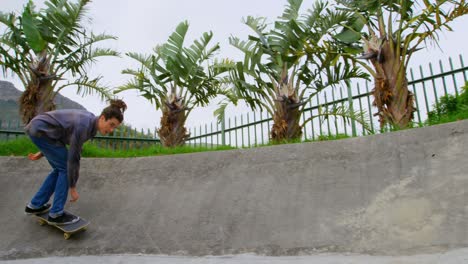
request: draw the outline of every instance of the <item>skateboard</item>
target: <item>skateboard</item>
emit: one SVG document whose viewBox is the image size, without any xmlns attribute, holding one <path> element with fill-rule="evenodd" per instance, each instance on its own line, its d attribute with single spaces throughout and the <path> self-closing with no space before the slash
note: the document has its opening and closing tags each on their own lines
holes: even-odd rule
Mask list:
<svg viewBox="0 0 468 264">
<path fill-rule="evenodd" d="M 80 217 L 79 221 L 75 223 L 66 225 L 58 225 L 52 224 L 48 222 L 48 212 L 45 212 L 45 213 L 34 215 L 37 218 L 40 225 L 46 225 L 46 224 L 57 228 L 63 232 L 64 233 L 64 237 L 67 241 L 71 236 L 71 235 L 77 233 L 81 231 L 85 231 L 90 223 L 89 221 Z M 68 212 L 66 212 L 70 214 L 72 213 Z"/>
</svg>

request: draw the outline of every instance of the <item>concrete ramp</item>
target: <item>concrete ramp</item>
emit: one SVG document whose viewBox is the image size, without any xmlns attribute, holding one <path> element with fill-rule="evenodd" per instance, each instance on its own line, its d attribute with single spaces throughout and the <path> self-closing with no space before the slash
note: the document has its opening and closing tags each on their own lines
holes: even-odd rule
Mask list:
<svg viewBox="0 0 468 264">
<path fill-rule="evenodd" d="M 390 255 L 423 254 L 468 247 L 468 121 L 463 121 L 450 124 L 338 141 L 284 145 L 243 150 L 125 159 L 83 159 L 78 189 L 82 199 L 66 208 L 92 221 L 89 230 L 66 241 L 57 229 L 50 227 L 41 227 L 30 217 L 23 214 L 24 207 L 50 170 L 46 160 L 33 162 L 21 157 L 0 157 L 0 259 L 9 259 L 54 256 L 116 254 L 218 255 L 248 253 L 272 255 L 290 255 L 313 254 L 320 252 L 345 252 Z"/>
</svg>

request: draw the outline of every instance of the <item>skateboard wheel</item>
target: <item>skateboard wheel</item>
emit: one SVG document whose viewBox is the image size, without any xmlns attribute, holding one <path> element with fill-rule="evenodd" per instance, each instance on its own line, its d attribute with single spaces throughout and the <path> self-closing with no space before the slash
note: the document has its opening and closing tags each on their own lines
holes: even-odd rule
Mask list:
<svg viewBox="0 0 468 264">
<path fill-rule="evenodd" d="M 64 234 L 64 239 L 67 240 L 71 237 L 71 234 L 65 233 Z"/>
<path fill-rule="evenodd" d="M 42 226 L 44 226 L 46 223 L 46 221 L 42 220 L 38 220 L 39 224 Z"/>
</svg>

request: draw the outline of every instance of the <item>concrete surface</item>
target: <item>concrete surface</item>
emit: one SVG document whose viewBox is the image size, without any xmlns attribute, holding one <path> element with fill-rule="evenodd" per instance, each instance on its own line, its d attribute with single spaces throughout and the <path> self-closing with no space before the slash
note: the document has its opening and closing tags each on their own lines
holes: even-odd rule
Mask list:
<svg viewBox="0 0 468 264">
<path fill-rule="evenodd" d="M 353 139 L 317 143 L 285 145 L 244 150 L 126 159 L 83 159 L 78 189 L 82 199 L 67 208 L 92 221 L 89 230 L 65 241 L 59 231 L 51 227 L 41 227 L 31 218 L 23 214 L 24 207 L 50 169 L 46 161 L 32 162 L 20 157 L 0 157 L 0 259 L 37 258 L 43 257 L 115 254 L 147 254 L 189 256 L 222 255 L 251 253 L 275 256 L 313 255 L 324 252 L 398 256 L 420 254 L 437 254 L 468 247 L 468 165 L 466 154 L 468 143 L 468 121 L 463 121 L 445 125 Z"/>
<path fill-rule="evenodd" d="M 361 264 L 365 263 L 378 264 L 461 264 L 468 263 L 468 248 L 455 250 L 442 253 L 415 255 L 411 256 L 376 256 L 352 254 L 335 254 L 325 253 L 309 256 L 282 256 L 278 257 L 262 256 L 249 254 L 218 256 L 191 257 L 177 256 L 159 256 L 137 255 L 88 256 L 68 257 L 55 257 L 36 259 L 32 259 L 4 261 L 0 261 L 3 264 L 85 264 L 89 263 L 98 264 L 130 264 L 134 263 L 143 264 L 288 264 L 292 263 L 297 264 Z"/>
</svg>

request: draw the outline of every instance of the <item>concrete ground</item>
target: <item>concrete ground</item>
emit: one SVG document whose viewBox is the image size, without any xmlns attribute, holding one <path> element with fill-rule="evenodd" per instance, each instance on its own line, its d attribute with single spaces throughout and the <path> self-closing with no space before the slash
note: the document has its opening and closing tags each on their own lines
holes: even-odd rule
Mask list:
<svg viewBox="0 0 468 264">
<path fill-rule="evenodd" d="M 78 189 L 81 199 L 76 203 L 67 205 L 66 209 L 91 221 L 89 229 L 65 241 L 60 231 L 51 227 L 42 227 L 31 217 L 24 215 L 24 207 L 50 171 L 50 166 L 45 159 L 33 163 L 24 157 L 0 157 L 0 260 L 8 261 L 24 259 L 16 263 L 283 263 L 468 263 L 468 169 L 467 154 L 468 144 L 468 120 L 443 125 L 400 131 L 386 134 L 326 142 L 282 145 L 241 150 L 124 159 L 82 158 Z M 264 256 L 292 256 L 288 257 L 268 257 Z"/>
<path fill-rule="evenodd" d="M 253 255 L 249 254 L 237 255 L 197 257 L 168 256 L 154 255 L 122 255 L 98 256 L 58 257 L 4 261 L 0 261 L 1 264 L 80 264 L 88 263 L 101 264 L 120 264 L 124 263 L 155 264 L 286 264 L 290 263 L 299 264 L 360 264 L 364 263 L 381 264 L 461 264 L 468 263 L 468 248 L 454 250 L 443 253 L 407 256 L 375 256 L 352 254 L 321 254 L 309 256 L 297 256 L 273 257 Z"/>
</svg>

